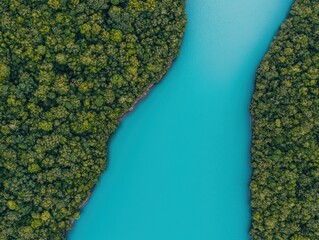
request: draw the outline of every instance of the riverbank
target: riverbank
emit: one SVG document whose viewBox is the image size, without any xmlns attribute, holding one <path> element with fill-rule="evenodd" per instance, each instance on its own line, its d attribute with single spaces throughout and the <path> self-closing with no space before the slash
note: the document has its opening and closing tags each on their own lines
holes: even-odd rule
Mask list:
<svg viewBox="0 0 319 240">
<path fill-rule="evenodd" d="M 253 178 L 254 173 L 255 169 L 253 166 L 252 159 L 253 157 L 252 150 L 254 142 L 253 140 L 254 136 L 254 132 L 253 130 L 255 126 L 255 121 L 253 113 L 252 104 L 254 94 L 258 94 L 257 88 L 256 86 L 257 84 L 258 72 L 264 63 L 267 59 L 267 54 L 275 43 L 274 42 L 276 38 L 280 33 L 281 26 L 282 26 L 289 16 L 289 14 L 293 6 L 293 3 L 291 3 L 291 6 L 286 13 L 286 16 L 284 20 L 278 29 L 276 33 L 272 39 L 270 44 L 265 55 L 262 59 L 256 71 L 254 82 L 253 91 L 253 95 L 251 99 L 250 110 L 250 116 L 252 132 L 251 139 L 251 144 L 250 142 L 251 149 L 250 154 L 251 152 L 250 161 L 251 172 L 250 183 L 250 201 L 251 205 L 252 219 L 253 219 L 254 214 L 254 209 L 252 206 L 253 199 L 252 196 L 252 189 L 254 189 L 254 186 L 252 186 Z M 253 238 L 254 234 L 253 232 L 252 232 L 254 228 L 254 220 L 252 220 L 252 221 L 250 225 L 250 233 Z"/>
<path fill-rule="evenodd" d="M 314 30 L 318 27 L 319 2 L 301 1 L 295 0 L 289 15 L 281 28 L 257 72 L 256 82 L 257 86 L 251 104 L 255 123 L 253 127 L 252 161 L 253 174 L 251 180 L 251 200 L 253 220 L 251 231 L 252 238 L 258 240 L 279 238 L 284 239 L 318 239 L 318 187 L 319 182 L 318 177 L 318 127 L 317 120 L 319 116 L 318 109 L 318 74 L 319 70 L 318 59 L 319 48 L 318 35 Z"/>
<path fill-rule="evenodd" d="M 123 116 L 119 118 L 119 122 L 122 122 L 127 115 L 135 109 L 140 102 L 144 100 L 155 86 L 161 82 L 172 66 L 174 62 L 177 59 L 173 59 L 169 61 L 171 62 L 170 63 L 162 77 L 160 81 L 157 82 L 152 84 L 148 87 L 147 87 L 145 92 L 138 98 L 128 110 L 127 112 L 123 114 Z M 80 212 L 82 209 L 88 202 L 92 196 L 93 193 L 96 186 L 95 185 L 92 189 L 91 193 L 83 202 L 80 206 L 79 209 Z M 73 219 L 72 221 L 71 219 L 71 225 L 72 227 L 75 223 L 77 219 Z M 111 135 L 110 140 L 112 137 Z M 179 56 L 175 57 L 178 58 L 178 57 Z M 107 171 L 107 169 L 104 170 Z"/>
</svg>

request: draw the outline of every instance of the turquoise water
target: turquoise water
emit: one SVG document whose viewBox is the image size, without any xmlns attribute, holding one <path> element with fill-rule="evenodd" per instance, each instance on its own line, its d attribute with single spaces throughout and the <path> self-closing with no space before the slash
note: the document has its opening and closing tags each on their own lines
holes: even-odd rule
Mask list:
<svg viewBox="0 0 319 240">
<path fill-rule="evenodd" d="M 76 222 L 74 230 L 67 237 L 72 240 L 242 240 L 250 239 L 248 233 L 250 225 L 249 185 L 250 169 L 249 163 L 250 131 L 249 103 L 253 89 L 255 71 L 270 43 L 273 36 L 289 10 L 292 0 L 189 0 L 187 4 L 188 25 L 180 56 L 166 77 L 136 109 L 125 118 L 111 142 L 108 168 L 94 192 L 93 196 L 82 212 L 81 218 Z"/>
</svg>

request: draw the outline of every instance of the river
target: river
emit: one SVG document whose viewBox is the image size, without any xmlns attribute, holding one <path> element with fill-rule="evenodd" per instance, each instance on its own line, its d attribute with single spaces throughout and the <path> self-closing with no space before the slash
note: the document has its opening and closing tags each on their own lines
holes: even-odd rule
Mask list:
<svg viewBox="0 0 319 240">
<path fill-rule="evenodd" d="M 75 240 L 243 240 L 249 239 L 250 217 L 249 195 L 251 126 L 249 112 L 249 106 L 254 84 L 255 72 L 273 37 L 286 16 L 293 0 L 188 0 L 187 5 L 188 24 L 180 55 L 162 82 L 153 89 L 147 98 L 138 105 L 136 109 L 125 118 L 111 141 L 108 168 L 95 189 L 92 197 L 81 213 L 81 218 L 75 223 L 75 227 L 68 235 L 68 239 Z"/>
</svg>

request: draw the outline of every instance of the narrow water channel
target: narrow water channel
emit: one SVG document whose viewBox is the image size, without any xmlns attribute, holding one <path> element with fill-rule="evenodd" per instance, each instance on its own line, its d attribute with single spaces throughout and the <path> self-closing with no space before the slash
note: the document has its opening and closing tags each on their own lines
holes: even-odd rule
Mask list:
<svg viewBox="0 0 319 240">
<path fill-rule="evenodd" d="M 251 134 L 250 126 L 249 105 L 253 89 L 255 72 L 273 37 L 287 14 L 293 0 L 188 0 L 187 5 L 188 24 L 180 56 L 164 79 L 138 107 L 124 119 L 111 141 L 108 168 L 95 189 L 92 198 L 82 211 L 81 218 L 76 222 L 74 230 L 68 235 L 68 239 L 77 240 L 248 240 L 250 223 L 249 186 L 250 169 L 249 157 Z"/>
</svg>

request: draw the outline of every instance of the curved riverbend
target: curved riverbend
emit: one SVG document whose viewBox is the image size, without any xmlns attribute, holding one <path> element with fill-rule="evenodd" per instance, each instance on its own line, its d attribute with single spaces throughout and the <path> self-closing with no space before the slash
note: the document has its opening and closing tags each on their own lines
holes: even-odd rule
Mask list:
<svg viewBox="0 0 319 240">
<path fill-rule="evenodd" d="M 93 194 L 68 238 L 72 240 L 176 240 L 180 239 L 187 240 L 242 240 L 249 239 L 250 213 L 248 184 L 250 175 L 249 154 L 251 133 L 250 128 L 249 105 L 253 89 L 255 72 L 273 37 L 289 10 L 292 0 L 236 0 L 189 0 L 187 5 L 188 25 L 180 56 L 165 78 L 136 109 L 125 118 L 112 140 L 110 151 L 110 162 L 107 170 L 101 179 Z"/>
</svg>

